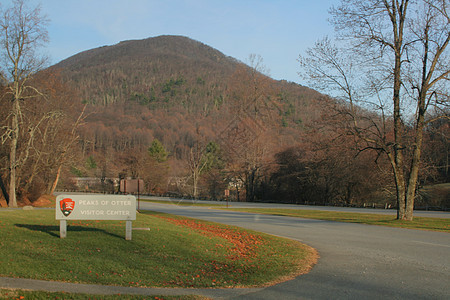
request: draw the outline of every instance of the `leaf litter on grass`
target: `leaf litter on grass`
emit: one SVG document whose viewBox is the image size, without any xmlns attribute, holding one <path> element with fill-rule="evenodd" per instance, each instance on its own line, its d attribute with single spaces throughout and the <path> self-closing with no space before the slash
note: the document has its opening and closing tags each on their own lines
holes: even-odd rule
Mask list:
<svg viewBox="0 0 450 300">
<path fill-rule="evenodd" d="M 124 224 L 119 222 L 106 222 L 76 221 L 68 225 L 68 236 L 61 240 L 57 235 L 57 225 L 52 211 L 16 212 L 7 215 L 0 212 L 2 223 L 0 230 L 2 236 L 0 254 L 0 276 L 15 277 L 72 282 L 145 287 L 230 287 L 263 285 L 278 279 L 280 274 L 284 276 L 296 273 L 295 265 L 306 265 L 310 267 L 312 263 L 304 258 L 309 256 L 299 243 L 290 240 L 280 239 L 230 226 L 211 223 L 169 215 L 147 212 L 140 214 L 135 222 L 138 227 L 151 227 L 150 231 L 140 231 L 133 233 L 133 241 L 125 241 L 123 236 Z"/>
</svg>

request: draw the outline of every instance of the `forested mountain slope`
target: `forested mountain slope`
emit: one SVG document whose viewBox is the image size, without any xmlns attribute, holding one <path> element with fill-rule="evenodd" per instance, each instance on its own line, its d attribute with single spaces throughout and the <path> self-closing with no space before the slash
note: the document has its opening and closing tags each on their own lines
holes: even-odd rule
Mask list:
<svg viewBox="0 0 450 300">
<path fill-rule="evenodd" d="M 165 101 L 167 106 L 167 100 L 182 100 L 174 95 L 180 90 L 180 86 L 184 86 L 183 92 L 184 100 L 189 100 L 189 96 L 203 97 L 205 89 L 209 91 L 216 89 L 219 82 L 230 76 L 237 64 L 232 58 L 227 57 L 218 51 L 203 44 L 184 37 L 168 36 L 161 36 L 156 38 L 134 41 L 126 41 L 118 44 L 85 51 L 59 63 L 55 67 L 62 68 L 67 78 L 76 83 L 82 94 L 83 99 L 90 103 L 106 105 L 129 100 L 159 104 Z M 187 101 L 183 105 L 188 106 Z"/>
<path fill-rule="evenodd" d="M 118 151 L 123 151 L 130 147 L 147 147 L 154 138 L 158 138 L 171 153 L 176 153 L 176 146 L 182 146 L 192 141 L 195 129 L 199 124 L 209 129 L 206 134 L 211 140 L 215 134 L 216 127 L 230 119 L 233 113 L 230 109 L 231 102 L 241 100 L 231 99 L 236 83 L 251 79 L 240 77 L 239 69 L 250 70 L 247 66 L 202 43 L 180 36 L 160 36 L 153 38 L 125 42 L 86 51 L 73 56 L 52 67 L 60 70 L 65 80 L 71 83 L 78 91 L 83 102 L 88 104 L 90 112 L 96 112 L 88 118 L 88 125 L 83 128 L 83 137 L 89 140 L 96 150 L 107 147 L 111 147 Z M 271 98 L 272 105 L 271 109 L 276 110 L 278 116 L 270 120 L 269 128 L 278 128 L 277 135 L 287 135 L 286 139 L 295 139 L 296 131 L 312 120 L 321 117 L 317 100 L 324 97 L 318 93 L 293 83 L 275 81 L 262 75 L 266 91 L 264 97 Z M 252 83 L 248 82 L 247 87 Z"/>
<path fill-rule="evenodd" d="M 185 195 L 222 198 L 224 189 L 231 189 L 231 199 L 252 201 L 259 200 L 299 203 L 330 203 L 361 204 L 370 199 L 374 202 L 391 203 L 387 191 L 392 191 L 392 183 L 389 179 L 389 165 L 375 152 L 366 151 L 359 153 L 353 136 L 347 131 L 345 105 L 306 87 L 286 81 L 276 81 L 261 73 L 261 60 L 256 56 L 250 56 L 248 66 L 200 42 L 181 36 L 161 36 L 142 40 L 127 41 L 82 52 L 49 68 L 60 73 L 63 80 L 76 90 L 80 101 L 86 105 L 85 122 L 79 129 L 80 142 L 70 166 L 66 170 L 62 183 L 67 186 L 70 176 L 102 178 L 100 189 L 112 191 L 113 187 L 108 185 L 107 178 L 136 177 L 144 179 L 147 191 L 154 193 L 174 192 Z"/>
</svg>

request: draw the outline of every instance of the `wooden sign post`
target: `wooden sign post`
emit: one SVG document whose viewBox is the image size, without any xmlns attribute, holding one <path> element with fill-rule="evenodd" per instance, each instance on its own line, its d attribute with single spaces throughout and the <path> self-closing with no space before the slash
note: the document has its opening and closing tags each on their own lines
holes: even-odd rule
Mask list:
<svg viewBox="0 0 450 300">
<path fill-rule="evenodd" d="M 228 207 L 228 201 L 230 193 L 230 190 L 228 189 L 227 188 L 224 192 L 227 204 L 227 209 Z"/>
<path fill-rule="evenodd" d="M 140 195 L 144 190 L 145 184 L 144 186 L 144 181 L 141 179 L 122 179 L 120 182 L 120 192 L 127 194 L 128 193 L 137 193 L 138 199 L 138 206 L 137 210 L 139 211 L 140 207 Z"/>
</svg>

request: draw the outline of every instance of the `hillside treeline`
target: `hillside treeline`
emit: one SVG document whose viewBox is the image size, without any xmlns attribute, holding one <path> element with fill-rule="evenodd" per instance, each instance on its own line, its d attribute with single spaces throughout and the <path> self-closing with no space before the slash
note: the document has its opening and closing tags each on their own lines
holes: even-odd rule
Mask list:
<svg viewBox="0 0 450 300">
<path fill-rule="evenodd" d="M 252 55 L 247 66 L 207 46 L 183 37 L 164 36 L 145 40 L 124 42 L 114 46 L 87 51 L 58 64 L 68 82 L 73 84 L 79 92 L 82 102 L 88 104 L 90 114 L 80 132 L 81 159 L 95 161 L 94 167 L 81 161 L 71 170 L 80 176 L 113 178 L 120 177 L 147 177 L 148 192 L 161 194 L 170 193 L 179 195 L 212 198 L 223 198 L 223 190 L 231 188 L 231 194 L 236 200 L 326 204 L 393 203 L 391 195 L 393 188 L 389 174 L 391 170 L 386 162 L 376 151 L 360 151 L 355 145 L 355 138 L 348 134 L 339 117 L 344 106 L 329 98 L 305 87 L 292 83 L 275 81 L 260 73 L 262 60 Z M 430 124 L 428 137 L 431 141 L 421 178 L 423 184 L 446 182 L 448 178 L 445 159 L 448 149 L 445 133 L 448 128 L 448 123 Z M 165 161 L 156 162 L 148 153 L 153 141 L 159 141 L 168 155 Z M 216 164 L 207 161 L 209 143 L 217 145 Z"/>
<path fill-rule="evenodd" d="M 17 153 L 15 166 L 17 194 L 20 204 L 30 204 L 38 199 L 42 194 L 52 194 L 56 187 L 62 170 L 75 162 L 79 154 L 77 142 L 79 137 L 78 129 L 81 124 L 84 109 L 75 92 L 70 86 L 61 82 L 60 75 L 52 72 L 44 71 L 35 75 L 27 84 L 34 87 L 33 91 L 24 93 L 19 103 L 19 123 L 21 129 L 18 133 Z M 0 185 L 1 189 L 0 200 L 4 200 L 9 198 L 8 190 L 10 169 L 10 144 L 14 132 L 9 125 L 12 118 L 11 108 L 13 104 L 11 93 L 7 86 L 0 86 L 0 93 L 0 146 L 0 156 L 1 176 Z M 39 90 L 40 94 L 35 94 L 34 90 Z"/>
<path fill-rule="evenodd" d="M 393 185 L 389 164 L 375 151 L 360 151 L 354 136 L 346 130 L 345 105 L 336 100 L 294 83 L 273 80 L 262 73 L 262 59 L 252 55 L 246 65 L 231 58 L 201 43 L 183 37 L 163 36 L 140 41 L 129 41 L 80 53 L 52 67 L 40 76 L 45 82 L 50 74 L 58 74 L 65 88 L 58 89 L 64 96 L 54 96 L 56 104 L 46 97 L 26 105 L 30 113 L 37 112 L 48 104 L 51 108 L 60 107 L 66 119 L 49 119 L 38 126 L 43 142 L 36 143 L 29 154 L 29 167 L 23 167 L 20 179 L 21 192 L 32 201 L 40 194 L 50 191 L 60 170 L 59 189 L 118 192 L 118 187 L 114 183 L 116 178 L 143 178 L 147 193 L 213 199 L 224 199 L 224 190 L 229 189 L 232 201 L 266 201 L 303 204 L 361 205 L 365 203 L 394 206 Z M 427 145 L 421 176 L 421 185 L 448 183 L 448 122 L 441 120 L 429 124 L 426 133 Z M 56 150 L 48 137 L 44 138 L 47 128 L 58 128 L 64 124 L 68 126 L 54 133 Z M 7 151 L 3 143 L 0 150 L 6 163 Z M 95 178 L 81 184 L 73 178 Z M 44 159 L 45 155 L 55 160 L 59 156 L 59 161 L 51 163 Z M 439 201 L 428 205 L 442 206 L 444 200 Z"/>
</svg>

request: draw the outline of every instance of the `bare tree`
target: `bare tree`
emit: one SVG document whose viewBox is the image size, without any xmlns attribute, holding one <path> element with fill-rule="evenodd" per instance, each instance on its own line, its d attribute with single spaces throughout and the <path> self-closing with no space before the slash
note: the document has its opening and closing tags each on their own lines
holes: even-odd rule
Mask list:
<svg viewBox="0 0 450 300">
<path fill-rule="evenodd" d="M 190 173 L 193 183 L 193 189 L 192 191 L 194 199 L 196 199 L 198 195 L 198 185 L 200 177 L 203 172 L 208 165 L 208 161 L 206 158 L 206 147 L 200 141 L 196 141 L 194 145 L 190 147 L 187 155 L 188 160 L 187 160 Z"/>
<path fill-rule="evenodd" d="M 422 149 L 424 128 L 427 122 L 427 112 L 430 108 L 448 104 L 448 84 L 450 68 L 448 62 L 448 44 L 450 36 L 450 24 L 448 16 L 448 2 L 444 0 L 410 2 L 406 0 L 342 0 L 340 6 L 331 10 L 334 25 L 345 43 L 346 47 L 335 47 L 328 39 L 318 42 L 315 47 L 310 49 L 305 57 L 300 57 L 300 63 L 306 69 L 308 77 L 312 80 L 323 79 L 328 86 L 321 86 L 322 90 L 336 89 L 350 106 L 346 113 L 350 117 L 352 133 L 365 143 L 362 149 L 373 149 L 386 154 L 392 168 L 396 189 L 396 195 L 398 206 L 398 219 L 412 220 L 415 196 Z M 362 107 L 379 110 L 377 115 L 361 114 Z M 406 136 L 413 134 L 412 143 L 408 143 Z M 413 129 L 409 126 L 410 118 L 414 120 Z"/>
<path fill-rule="evenodd" d="M 7 85 L 7 92 L 2 100 L 11 102 L 9 118 L 9 123 L 4 130 L 2 134 L 2 141 L 9 141 L 9 169 L 10 173 L 9 188 L 10 206 L 17 207 L 16 190 L 16 171 L 20 163 L 17 159 L 17 147 L 19 140 L 21 130 L 22 114 L 21 101 L 32 98 L 41 93 L 29 83 L 34 74 L 44 66 L 46 60 L 38 55 L 37 49 L 49 40 L 46 28 L 47 20 L 41 13 L 40 5 L 33 9 L 29 9 L 26 5 L 24 0 L 15 0 L 11 8 L 1 11 L 0 28 L 1 32 L 0 37 L 2 59 L 3 59 L 1 78 Z"/>
<path fill-rule="evenodd" d="M 279 117 L 279 106 L 274 96 L 276 92 L 271 83 L 270 79 L 264 73 L 268 73 L 260 56 L 253 54 L 249 56 L 249 66 L 240 65 L 230 79 L 230 87 L 228 91 L 228 97 L 233 118 L 219 136 L 221 140 L 223 149 L 227 152 L 230 166 L 239 163 L 246 190 L 246 201 L 255 201 L 256 186 L 263 166 L 270 154 L 269 148 L 275 143 L 276 135 L 267 124 L 274 124 L 273 120 Z"/>
</svg>

